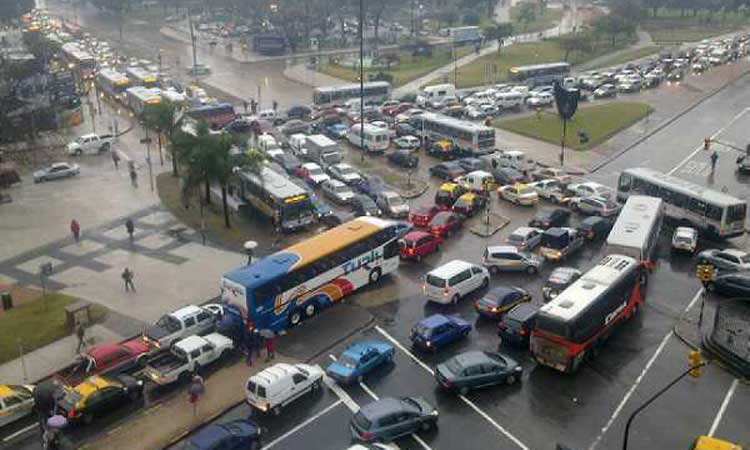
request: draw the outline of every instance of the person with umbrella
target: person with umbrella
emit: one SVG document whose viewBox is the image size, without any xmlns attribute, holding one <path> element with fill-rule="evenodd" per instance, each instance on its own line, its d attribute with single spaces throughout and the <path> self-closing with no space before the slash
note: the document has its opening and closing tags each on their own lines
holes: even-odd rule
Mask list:
<svg viewBox="0 0 750 450">
<path fill-rule="evenodd" d="M 268 329 L 260 330 L 260 335 L 264 338 L 265 344 L 266 354 L 267 352 L 266 359 L 267 361 L 275 358 L 275 341 L 276 335 L 272 330 Z"/>
</svg>

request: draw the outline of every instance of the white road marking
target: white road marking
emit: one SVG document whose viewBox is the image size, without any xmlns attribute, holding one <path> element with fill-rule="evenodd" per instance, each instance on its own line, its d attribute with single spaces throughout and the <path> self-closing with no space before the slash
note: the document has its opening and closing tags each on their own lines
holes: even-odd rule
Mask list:
<svg viewBox="0 0 750 450">
<path fill-rule="evenodd" d="M 734 379 L 727 393 L 713 422 L 708 434 L 709 437 L 713 437 L 734 394 L 738 386 L 739 381 L 738 379 Z"/>
<path fill-rule="evenodd" d="M 638 387 L 649 370 L 663 350 L 669 340 L 674 334 L 672 329 L 664 337 L 654 353 L 647 363 L 644 368 L 629 389 L 597 437 L 588 448 L 587 450 L 594 450 L 622 411 L 625 405 Z M 701 296 L 703 290 L 699 289 L 682 313 L 687 313 L 695 304 Z"/>
<path fill-rule="evenodd" d="M 530 450 L 528 447 L 512 434 L 498 423 L 490 416 L 469 399 L 464 396 L 459 394 L 458 397 L 507 438 L 516 444 L 520 448 L 523 450 Z M 407 355 L 429 373 L 434 376 L 434 370 L 423 362 L 404 346 L 384 330 L 380 327 L 376 325 L 375 328 L 379 333 Z"/>
<path fill-rule="evenodd" d="M 734 122 L 750 110 L 750 107 L 744 109 L 739 113 L 733 117 L 731 121 L 726 125 L 710 136 L 710 139 L 714 139 L 722 133 L 727 129 L 734 124 Z M 679 168 L 685 164 L 695 156 L 699 151 L 703 150 L 703 142 L 698 147 L 666 174 L 673 175 Z"/>
<path fill-rule="evenodd" d="M 2 442 L 7 442 L 38 427 L 39 426 L 36 422 L 11 434 L 3 438 Z"/>
<path fill-rule="evenodd" d="M 262 450 L 267 450 L 275 446 L 287 438 L 329 412 L 343 403 L 345 403 L 341 400 L 337 400 L 337 401 L 327 407 L 321 411 L 310 417 L 306 420 L 272 441 L 262 448 Z"/>
<path fill-rule="evenodd" d="M 359 384 L 362 389 L 371 397 L 375 400 L 379 400 L 379 396 L 372 391 L 364 382 L 360 381 Z"/>
</svg>

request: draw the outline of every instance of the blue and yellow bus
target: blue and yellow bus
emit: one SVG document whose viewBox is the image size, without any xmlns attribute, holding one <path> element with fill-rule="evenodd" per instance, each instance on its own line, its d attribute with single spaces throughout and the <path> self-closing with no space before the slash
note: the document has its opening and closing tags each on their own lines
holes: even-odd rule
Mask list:
<svg viewBox="0 0 750 450">
<path fill-rule="evenodd" d="M 248 266 L 225 273 L 221 282 L 222 300 L 238 307 L 247 323 L 246 328 L 279 331 L 298 324 L 306 318 L 312 317 L 322 309 L 338 302 L 345 296 L 366 285 L 376 283 L 384 276 L 398 269 L 399 263 L 399 251 L 398 240 L 408 229 L 408 224 L 371 217 L 360 217 L 261 259 Z"/>
</svg>

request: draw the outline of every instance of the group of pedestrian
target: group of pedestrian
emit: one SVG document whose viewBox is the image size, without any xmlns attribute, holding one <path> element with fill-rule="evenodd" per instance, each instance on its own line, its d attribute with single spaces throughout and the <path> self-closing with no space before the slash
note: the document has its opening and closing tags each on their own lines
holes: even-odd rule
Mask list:
<svg viewBox="0 0 750 450">
<path fill-rule="evenodd" d="M 133 281 L 134 279 L 134 272 L 129 267 L 125 267 L 121 275 L 125 285 L 126 292 L 133 291 L 131 292 L 136 292 L 135 286 Z M 72 219 L 70 225 L 70 230 L 76 243 L 80 243 L 80 238 L 81 228 L 79 223 L 76 219 Z M 131 242 L 132 242 L 135 229 L 135 225 L 131 218 L 128 218 L 125 223 L 125 228 Z M 79 337 L 79 351 L 81 345 L 82 337 Z"/>
<path fill-rule="evenodd" d="M 254 329 L 249 323 L 244 334 L 244 340 L 243 345 L 246 358 L 246 364 L 251 367 L 252 363 L 253 353 L 257 353 L 257 358 L 260 358 L 263 347 L 266 353 L 266 361 L 269 361 L 275 358 L 276 342 L 275 344 L 276 336 L 271 330 L 260 330 Z"/>
</svg>

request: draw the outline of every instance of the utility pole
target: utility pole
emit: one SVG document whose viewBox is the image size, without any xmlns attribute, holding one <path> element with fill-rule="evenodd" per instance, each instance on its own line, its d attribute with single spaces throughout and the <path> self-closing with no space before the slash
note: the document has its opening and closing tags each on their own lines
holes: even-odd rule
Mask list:
<svg viewBox="0 0 750 450">
<path fill-rule="evenodd" d="M 187 9 L 187 13 L 189 24 L 192 51 L 193 63 L 192 73 L 194 81 L 197 77 L 197 65 L 196 42 L 196 38 L 194 34 L 194 29 L 189 7 Z"/>
<path fill-rule="evenodd" d="M 360 46 L 359 52 L 360 66 L 360 139 L 361 159 L 364 163 L 364 155 L 366 151 L 364 141 L 364 69 L 363 65 L 364 57 L 363 53 L 364 49 L 364 4 L 363 0 L 359 0 L 359 25 L 358 30 L 359 34 Z"/>
</svg>

